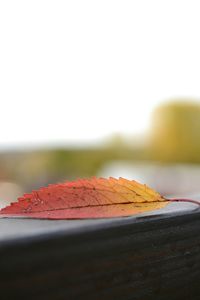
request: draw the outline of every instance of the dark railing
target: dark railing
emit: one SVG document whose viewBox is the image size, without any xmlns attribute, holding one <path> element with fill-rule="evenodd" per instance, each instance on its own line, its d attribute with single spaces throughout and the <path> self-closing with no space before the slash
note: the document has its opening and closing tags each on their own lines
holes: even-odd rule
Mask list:
<svg viewBox="0 0 200 300">
<path fill-rule="evenodd" d="M 146 215 L 135 217 L 101 220 L 65 221 L 53 221 L 18 219 L 0 219 L 0 291 L 1 299 L 46 299 L 50 300 L 65 299 L 104 299 L 123 300 L 130 299 L 147 300 L 200 299 L 200 209 L 184 211 L 168 212 L 157 215 Z"/>
</svg>

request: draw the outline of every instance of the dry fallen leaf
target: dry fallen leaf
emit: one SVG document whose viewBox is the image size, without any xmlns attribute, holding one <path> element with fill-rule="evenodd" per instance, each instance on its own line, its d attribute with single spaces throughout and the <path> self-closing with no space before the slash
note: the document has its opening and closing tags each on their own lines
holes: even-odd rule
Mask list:
<svg viewBox="0 0 200 300">
<path fill-rule="evenodd" d="M 4 208 L 0 211 L 0 216 L 9 217 L 21 216 L 24 217 L 48 219 L 71 219 L 94 218 L 102 218 L 111 217 L 128 216 L 165 207 L 169 201 L 156 192 L 145 185 L 122 178 L 117 179 L 113 178 L 106 179 L 94 177 L 90 179 L 80 179 L 76 181 L 50 185 L 19 198 L 17 202 L 12 203 L 11 205 Z"/>
</svg>

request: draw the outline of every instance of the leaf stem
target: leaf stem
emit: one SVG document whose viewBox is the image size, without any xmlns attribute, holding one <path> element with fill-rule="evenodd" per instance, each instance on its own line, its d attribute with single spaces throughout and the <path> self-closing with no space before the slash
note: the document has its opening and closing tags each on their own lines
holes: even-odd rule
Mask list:
<svg viewBox="0 0 200 300">
<path fill-rule="evenodd" d="M 166 199 L 167 201 L 174 202 L 187 202 L 195 204 L 199 206 L 200 206 L 200 201 L 190 199 L 182 198 L 178 199 L 180 198 L 173 198 L 171 199 Z"/>
</svg>

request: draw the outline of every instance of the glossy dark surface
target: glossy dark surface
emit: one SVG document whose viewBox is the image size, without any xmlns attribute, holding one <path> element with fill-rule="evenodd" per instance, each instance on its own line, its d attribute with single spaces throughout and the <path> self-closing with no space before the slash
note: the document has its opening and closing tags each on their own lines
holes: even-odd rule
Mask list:
<svg viewBox="0 0 200 300">
<path fill-rule="evenodd" d="M 3 299 L 129 299 L 200 299 L 200 212 L 195 205 L 189 204 L 179 205 L 173 203 L 167 209 L 134 217 L 113 219 L 91 220 L 59 221 L 16 219 L 0 219 L 0 292 Z"/>
</svg>

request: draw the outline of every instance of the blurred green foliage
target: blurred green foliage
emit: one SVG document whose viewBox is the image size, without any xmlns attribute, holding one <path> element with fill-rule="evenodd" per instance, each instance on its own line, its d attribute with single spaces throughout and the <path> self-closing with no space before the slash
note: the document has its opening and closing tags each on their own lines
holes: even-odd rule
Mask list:
<svg viewBox="0 0 200 300">
<path fill-rule="evenodd" d="M 80 177 L 89 177 L 97 174 L 103 166 L 112 161 L 130 161 L 130 163 L 134 161 L 158 161 L 164 163 L 200 163 L 200 105 L 193 101 L 189 100 L 186 102 L 176 101 L 167 103 L 162 105 L 156 109 L 153 115 L 151 130 L 144 140 L 140 143 L 134 139 L 128 142 L 122 135 L 114 135 L 104 144 L 100 147 L 80 148 L 49 149 L 30 151 L 16 151 L 0 153 L 0 181 L 13 181 L 17 182 L 27 190 L 27 191 L 49 183 L 61 182 L 67 179 L 71 180 Z"/>
<path fill-rule="evenodd" d="M 110 145 L 99 148 L 77 149 L 78 148 L 66 149 L 40 150 L 31 152 L 27 151 L 28 152 L 2 153 L 0 156 L 0 163 L 1 167 L 0 172 L 0 180 L 7 181 L 13 180 L 17 181 L 20 185 L 25 186 L 27 190 L 29 190 L 49 183 L 60 182 L 73 179 L 80 177 L 88 177 L 96 175 L 99 170 L 110 161 L 124 160 L 129 161 L 136 159 L 142 159 L 142 151 L 139 149 L 133 149 L 126 146 L 114 147 L 114 145 Z"/>
</svg>

